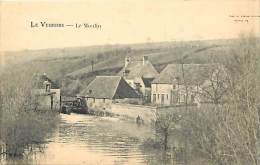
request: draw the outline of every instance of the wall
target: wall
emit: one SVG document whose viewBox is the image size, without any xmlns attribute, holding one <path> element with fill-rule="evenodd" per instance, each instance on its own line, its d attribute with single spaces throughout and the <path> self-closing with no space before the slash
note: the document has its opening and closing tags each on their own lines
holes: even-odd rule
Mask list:
<svg viewBox="0 0 260 165">
<path fill-rule="evenodd" d="M 145 94 L 144 101 L 147 103 L 151 103 L 151 88 L 147 87 L 146 89 L 145 87 Z"/>
<path fill-rule="evenodd" d="M 60 89 L 51 89 L 50 92 L 54 92 L 56 93 L 52 96 L 54 96 L 53 100 L 53 104 L 56 106 L 59 106 L 60 104 Z"/>
<path fill-rule="evenodd" d="M 106 109 L 106 111 L 111 112 L 111 113 L 130 118 L 131 120 L 135 122 L 138 115 L 143 119 L 145 124 L 150 124 L 152 120 L 155 120 L 156 114 L 157 113 L 165 113 L 182 112 L 179 114 L 185 114 L 186 110 L 186 107 L 183 105 L 166 106 L 162 107 L 149 106 L 139 105 L 128 104 L 116 103 L 112 103 L 110 109 Z M 187 107 L 187 111 L 188 110 L 198 109 L 198 106 L 194 105 L 188 105 Z"/>
<path fill-rule="evenodd" d="M 124 116 L 129 118 L 135 122 L 138 115 L 143 119 L 145 124 L 150 124 L 148 123 L 152 122 L 150 121 L 155 119 L 156 109 L 156 107 L 148 106 L 139 105 L 127 104 L 117 103 L 115 103 L 111 104 L 111 109 L 108 109 L 106 110 L 112 113 L 117 114 L 121 116 Z"/>
<path fill-rule="evenodd" d="M 45 90 L 46 89 L 36 89 L 35 92 L 37 95 L 41 95 L 39 97 L 39 108 L 47 109 L 51 109 L 51 95 L 44 95 L 47 94 Z M 60 106 L 60 89 L 50 89 L 50 92 L 53 93 L 55 92 L 55 94 L 53 94 L 53 109 L 58 110 L 59 110 Z"/>
<path fill-rule="evenodd" d="M 111 107 L 112 100 L 110 99 L 105 99 L 101 98 L 103 99 L 91 98 L 87 98 L 86 101 L 88 106 L 95 109 L 99 109 L 101 110 L 106 109 Z"/>
<path fill-rule="evenodd" d="M 141 84 L 140 85 L 140 89 L 139 89 L 142 94 L 145 95 L 145 85 L 141 77 L 136 77 L 134 80 L 134 84 L 137 83 Z M 137 89 L 136 85 L 134 85 L 134 89 Z"/>
<path fill-rule="evenodd" d="M 39 107 L 37 108 L 42 109 L 51 109 L 51 96 L 46 96 L 42 95 L 37 97 L 39 97 Z"/>
<path fill-rule="evenodd" d="M 191 110 L 197 110 L 200 108 L 208 108 L 212 106 L 211 104 L 202 104 L 199 108 L 197 105 L 193 104 L 187 106 L 187 110 L 184 105 L 177 105 L 160 107 L 152 106 L 137 105 L 133 104 L 119 103 L 113 103 L 111 102 L 109 107 L 107 107 L 104 109 L 96 108 L 96 110 L 101 110 L 104 112 L 108 112 L 113 114 L 118 115 L 121 117 L 129 119 L 133 122 L 136 122 L 136 118 L 139 116 L 144 120 L 144 124 L 150 124 L 156 117 L 156 113 L 175 113 L 180 115 L 184 115 L 190 111 Z"/>
<path fill-rule="evenodd" d="M 139 91 L 142 93 L 143 97 L 143 101 L 146 102 L 150 102 L 151 100 L 151 88 L 147 87 L 145 87 L 145 85 L 141 77 L 137 77 L 134 79 L 134 83 L 139 83 L 141 87 L 140 87 Z M 137 88 L 135 84 L 134 89 L 138 89 Z"/>
<path fill-rule="evenodd" d="M 140 99 L 136 98 L 132 98 L 116 99 L 113 100 L 109 99 L 105 99 L 101 98 L 103 99 L 94 98 L 96 99 L 92 98 L 86 98 L 87 105 L 91 108 L 101 110 L 111 109 L 111 104 L 113 103 L 128 104 L 130 103 L 131 105 L 136 104 L 141 104 Z"/>
<path fill-rule="evenodd" d="M 155 104 L 161 105 L 159 104 L 167 105 L 171 105 L 172 100 L 172 96 L 173 86 L 172 84 L 152 84 L 151 101 L 154 105 Z M 164 96 L 164 103 L 162 103 L 162 93 Z M 156 99 L 154 102 L 154 95 L 156 95 Z"/>
<path fill-rule="evenodd" d="M 180 85 L 176 88 L 171 84 L 152 84 L 152 91 L 151 98 L 151 102 L 156 105 L 163 105 L 165 106 L 185 104 L 185 100 L 186 92 L 185 86 L 181 85 Z M 197 86 L 188 86 L 188 104 L 191 104 L 200 102 L 201 98 L 201 95 L 198 93 L 201 93 L 200 88 Z M 162 103 L 162 93 L 164 96 L 164 103 Z M 156 96 L 156 100 L 154 103 L 154 93 Z M 167 100 L 167 96 L 168 94 L 168 98 Z"/>
</svg>

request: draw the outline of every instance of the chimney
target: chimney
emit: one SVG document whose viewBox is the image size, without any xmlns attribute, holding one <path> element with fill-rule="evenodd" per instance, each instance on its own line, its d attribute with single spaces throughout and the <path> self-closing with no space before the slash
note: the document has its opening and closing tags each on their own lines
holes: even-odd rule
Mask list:
<svg viewBox="0 0 260 165">
<path fill-rule="evenodd" d="M 127 67 L 130 62 L 130 57 L 126 56 L 125 59 L 125 67 Z"/>
<path fill-rule="evenodd" d="M 145 65 L 148 61 L 148 56 L 143 56 L 143 65 Z"/>
</svg>

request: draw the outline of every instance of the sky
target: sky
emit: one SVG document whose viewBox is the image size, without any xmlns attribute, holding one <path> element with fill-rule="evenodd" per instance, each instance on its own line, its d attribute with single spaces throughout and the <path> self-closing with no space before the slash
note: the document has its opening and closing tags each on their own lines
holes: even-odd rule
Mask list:
<svg viewBox="0 0 260 165">
<path fill-rule="evenodd" d="M 260 0 L 167 0 L 115 0 L 111 1 L 105 0 L 93 0 L 77 1 L 60 0 L 56 1 L 4 1 L 0 2 L 0 50 L 5 51 L 14 51 L 19 50 L 55 48 L 81 46 L 111 44 L 120 44 L 167 41 L 198 40 L 232 38 L 236 38 L 242 33 L 250 32 L 257 36 L 260 34 Z M 73 27 L 57 28 L 31 28 L 31 21 L 35 22 L 60 23 L 75 25 Z M 97 24 L 101 25 L 101 29 L 80 28 L 78 29 L 74 28 L 76 23 L 80 23 Z M 234 17 L 232 16 L 244 16 L 252 16 L 248 18 Z M 236 19 L 241 21 L 233 21 Z"/>
</svg>

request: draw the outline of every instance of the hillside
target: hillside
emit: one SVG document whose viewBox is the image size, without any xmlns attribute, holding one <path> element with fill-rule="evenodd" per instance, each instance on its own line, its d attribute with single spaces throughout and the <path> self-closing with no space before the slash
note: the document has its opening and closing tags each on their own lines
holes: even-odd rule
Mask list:
<svg viewBox="0 0 260 165">
<path fill-rule="evenodd" d="M 91 81 L 97 75 L 114 75 L 123 67 L 125 55 L 135 59 L 141 59 L 143 55 L 148 56 L 149 60 L 153 63 L 159 72 L 169 63 L 179 63 L 182 58 L 187 56 L 184 61 L 184 63 L 204 63 L 215 62 L 214 59 L 220 60 L 221 58 L 230 56 L 230 47 L 238 40 L 211 40 L 209 41 L 198 41 L 176 42 L 147 43 L 143 44 L 115 45 L 94 46 L 56 49 L 34 50 L 28 50 L 17 52 L 5 52 L 8 63 L 12 62 L 11 66 L 33 69 L 35 72 L 42 73 L 46 73 L 53 79 L 58 79 L 62 87 L 63 93 L 67 95 L 75 95 Z M 93 71 L 92 69 L 92 65 L 93 63 Z"/>
</svg>

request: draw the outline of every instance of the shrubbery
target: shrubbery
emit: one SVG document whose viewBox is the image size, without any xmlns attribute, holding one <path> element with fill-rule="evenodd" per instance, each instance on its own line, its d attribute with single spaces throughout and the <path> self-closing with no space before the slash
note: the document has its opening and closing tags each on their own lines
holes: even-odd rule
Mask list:
<svg viewBox="0 0 260 165">
<path fill-rule="evenodd" d="M 194 159 L 203 159 L 207 161 L 207 164 L 225 165 L 236 164 L 251 164 L 258 165 L 260 162 L 259 158 L 260 156 L 260 121 L 259 92 L 259 78 L 257 74 L 259 70 L 259 48 L 256 40 L 251 37 L 243 37 L 237 45 L 229 49 L 232 57 L 228 60 L 224 60 L 226 65 L 228 78 L 226 82 L 227 88 L 225 95 L 225 102 L 213 102 L 211 106 L 202 106 L 199 108 L 187 109 L 186 112 L 181 114 L 182 118 L 179 122 L 180 126 L 179 130 L 183 136 L 185 158 L 184 160 L 185 164 Z M 172 151 L 167 151 L 168 139 L 170 127 L 174 126 L 174 120 L 170 120 L 170 114 L 164 114 L 164 116 L 160 115 L 157 118 L 157 129 L 160 129 L 162 139 L 164 139 L 164 149 L 172 155 Z M 149 144 L 153 145 L 149 139 Z M 157 134 L 158 130 L 154 132 Z"/>
<path fill-rule="evenodd" d="M 53 131 L 59 118 L 58 117 L 58 113 L 53 111 L 49 110 L 38 109 L 38 104 L 39 100 L 35 96 L 33 91 L 34 87 L 32 76 L 29 71 L 25 73 L 11 71 L 6 72 L 1 74 L 0 85 L 0 114 L 1 112 L 0 121 L 0 138 L 2 151 L 1 155 L 6 155 L 9 157 L 18 157 L 23 156 L 27 153 L 34 152 L 37 148 L 41 148 L 46 141 L 47 136 Z"/>
</svg>

